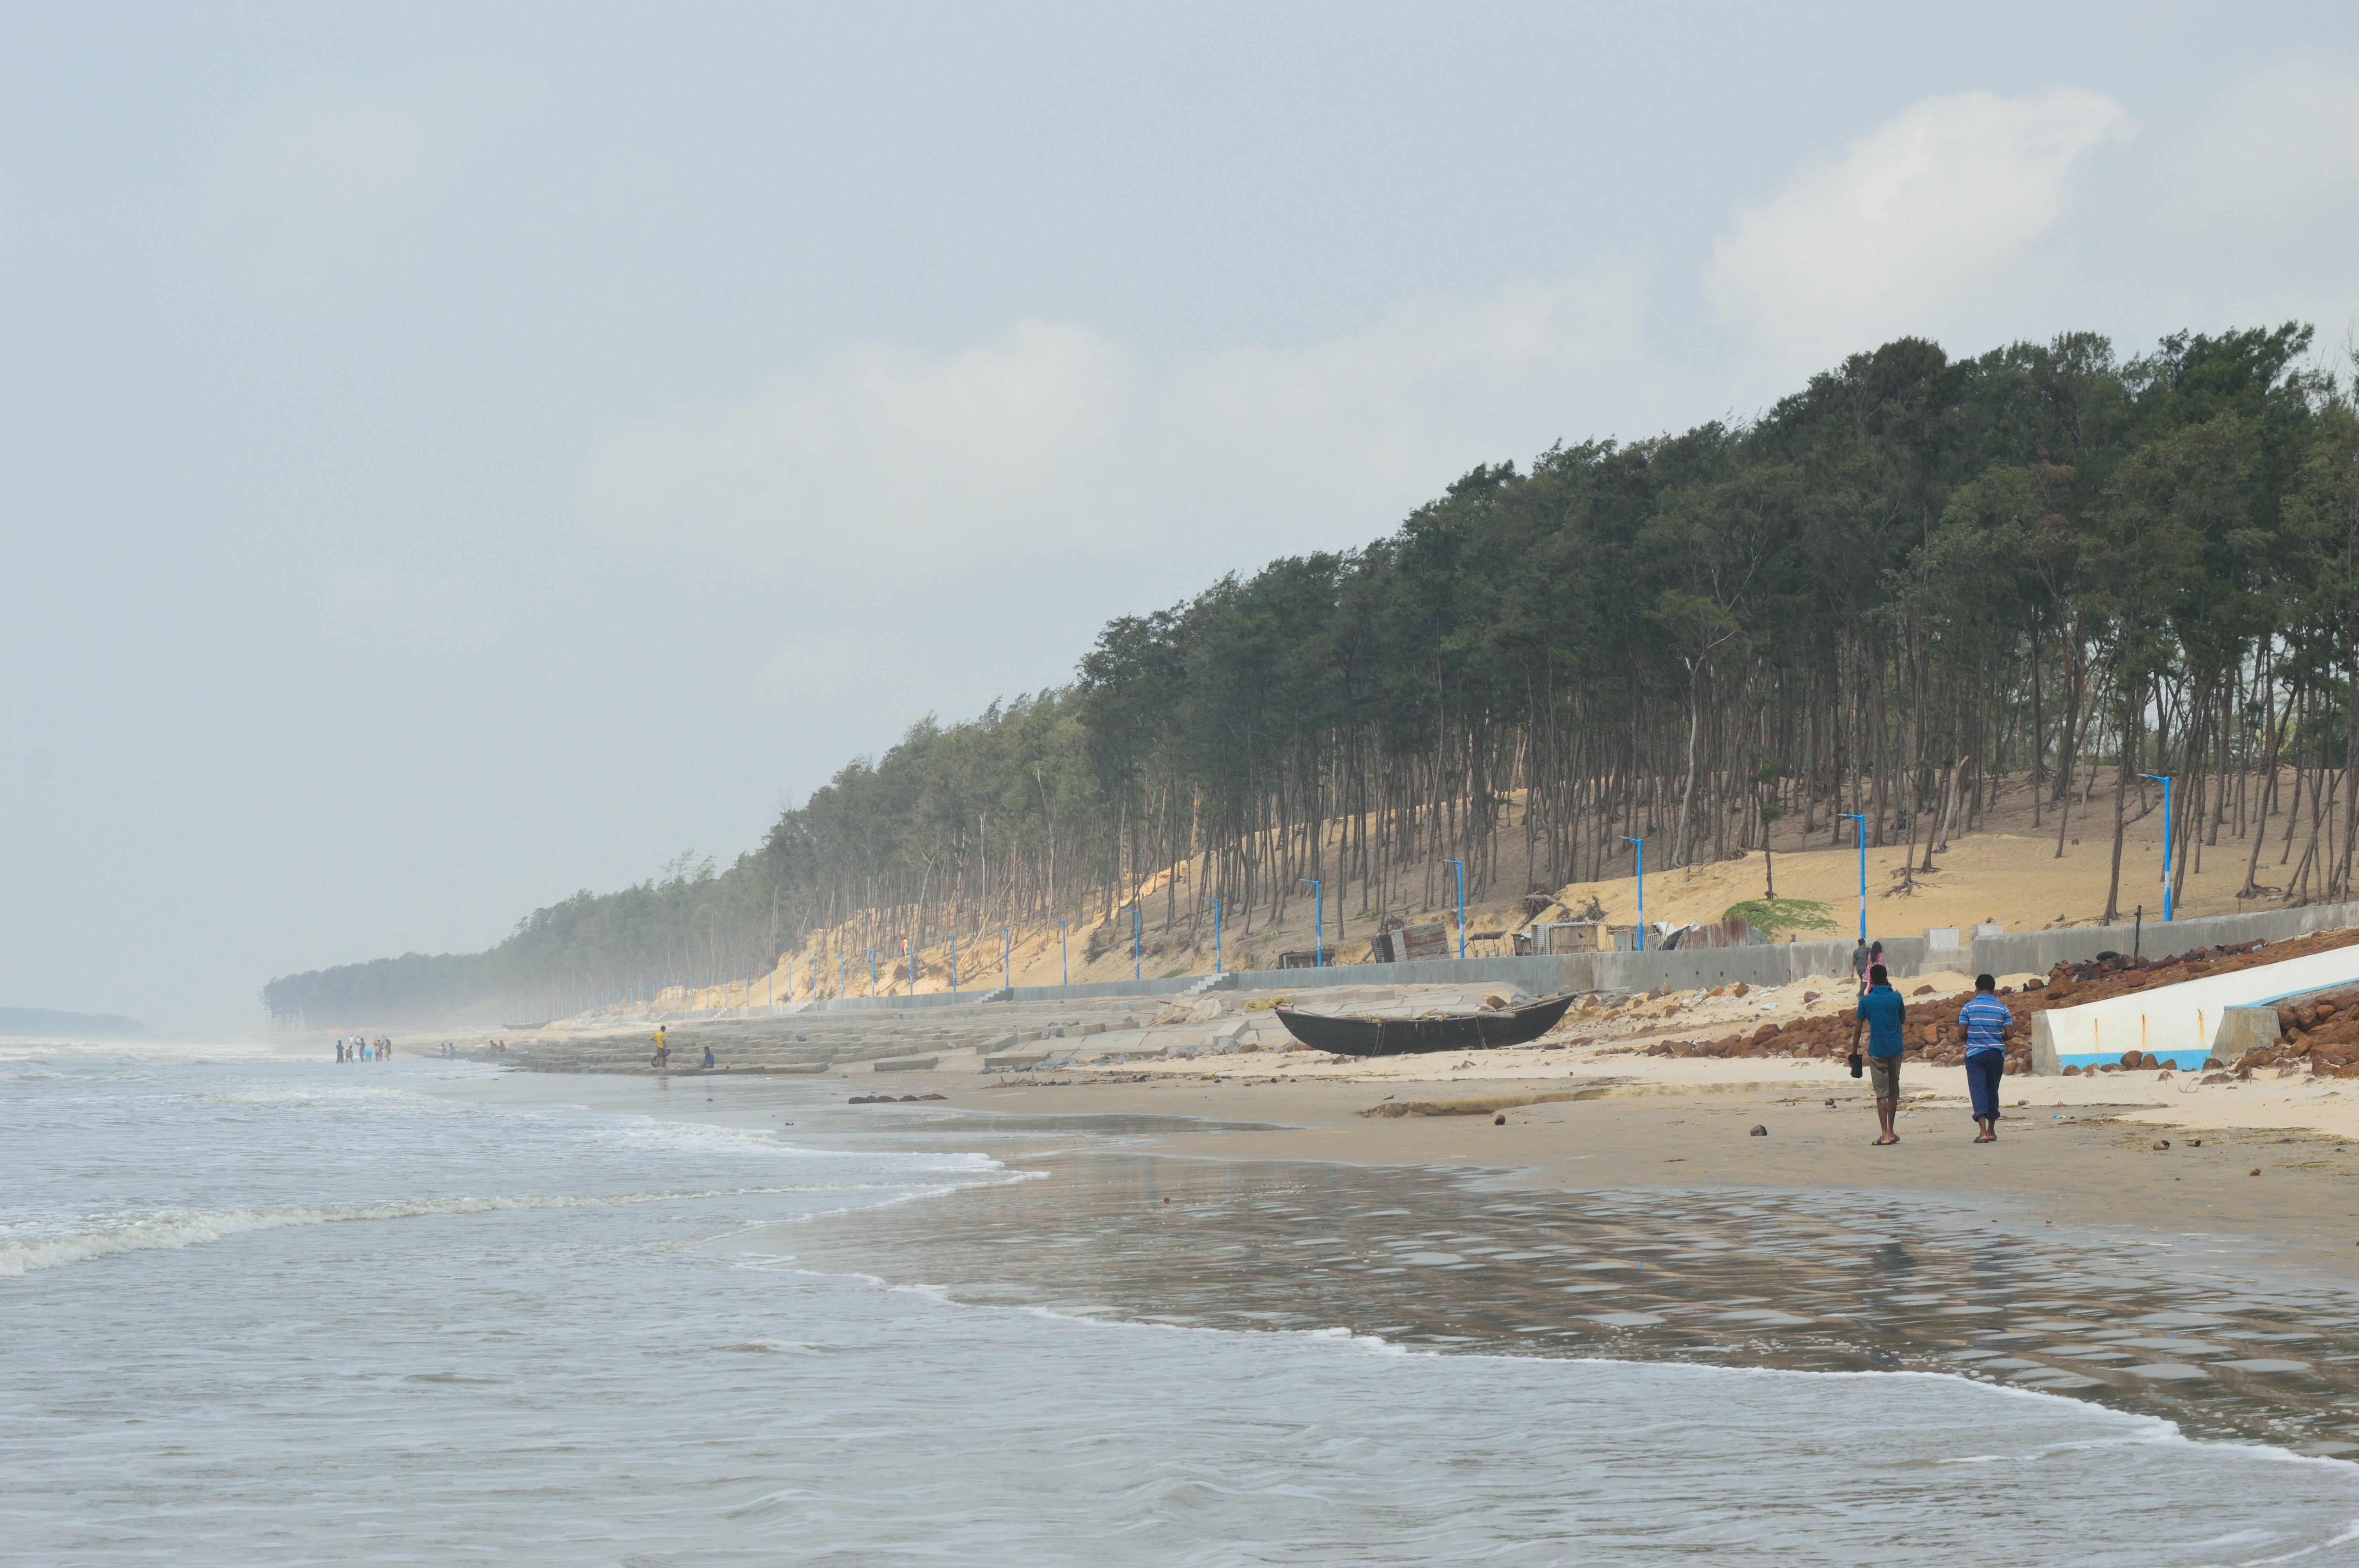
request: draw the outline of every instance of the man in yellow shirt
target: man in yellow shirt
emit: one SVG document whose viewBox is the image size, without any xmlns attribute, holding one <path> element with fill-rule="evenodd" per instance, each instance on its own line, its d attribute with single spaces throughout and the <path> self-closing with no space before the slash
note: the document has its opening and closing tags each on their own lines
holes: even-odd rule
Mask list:
<svg viewBox="0 0 2359 1568">
<path fill-rule="evenodd" d="M 658 1070 L 667 1069 L 669 1061 L 669 1047 L 665 1026 L 659 1025 L 654 1038 L 656 1050 L 652 1065 Z"/>
</svg>

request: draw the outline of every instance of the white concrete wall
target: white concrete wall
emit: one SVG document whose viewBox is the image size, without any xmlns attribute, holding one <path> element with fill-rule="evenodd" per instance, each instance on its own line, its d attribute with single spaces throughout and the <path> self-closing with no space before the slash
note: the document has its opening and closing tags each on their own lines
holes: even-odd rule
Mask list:
<svg viewBox="0 0 2359 1568">
<path fill-rule="evenodd" d="M 2267 1004 L 2286 997 L 2359 982 L 2359 945 L 2093 1002 L 2045 1011 L 2033 1016 L 2033 1072 L 2056 1073 L 2065 1065 L 2091 1065 L 2117 1060 L 2126 1051 L 2145 1051 L 2185 1067 L 2198 1066 L 2220 1046 L 2229 1007 Z"/>
</svg>

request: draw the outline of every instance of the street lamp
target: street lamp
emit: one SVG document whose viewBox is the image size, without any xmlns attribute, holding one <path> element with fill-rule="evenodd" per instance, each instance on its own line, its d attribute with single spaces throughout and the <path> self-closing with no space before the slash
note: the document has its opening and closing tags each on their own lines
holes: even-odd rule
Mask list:
<svg viewBox="0 0 2359 1568">
<path fill-rule="evenodd" d="M 1624 841 L 1635 845 L 1636 859 L 1636 868 L 1637 892 L 1636 951 L 1644 953 L 1647 929 L 1644 914 L 1644 838 L 1624 836 Z"/>
<path fill-rule="evenodd" d="M 1131 907 L 1134 917 L 1134 975 L 1135 982 L 1142 979 L 1141 940 L 1141 911 L 1135 903 Z"/>
<path fill-rule="evenodd" d="M 958 966 L 956 935 L 953 930 L 950 939 L 950 970 L 951 990 L 954 998 L 958 995 Z M 913 973 L 912 994 L 915 995 L 914 963 L 913 961 Z"/>
<path fill-rule="evenodd" d="M 1298 879 L 1298 883 L 1306 883 L 1313 888 L 1316 925 L 1313 946 L 1314 967 L 1323 968 L 1323 885 L 1318 879 Z"/>
<path fill-rule="evenodd" d="M 1465 958 L 1466 933 L 1465 897 L 1465 867 L 1462 860 L 1444 860 L 1440 863 L 1450 864 L 1456 868 L 1458 900 L 1458 933 L 1459 957 L 1462 961 Z"/>
<path fill-rule="evenodd" d="M 1006 946 L 1004 957 L 1004 980 L 1012 1000 L 1013 983 L 1012 979 L 1012 926 L 1003 926 L 1003 932 Z"/>
<path fill-rule="evenodd" d="M 1060 958 L 1062 968 L 1062 985 L 1070 989 L 1070 958 L 1068 922 L 1061 918 L 1059 922 L 1060 934 Z"/>
<path fill-rule="evenodd" d="M 1865 849 L 1866 816 L 1863 814 L 1837 814 L 1839 817 L 1854 820 L 1857 826 L 1855 836 L 1858 849 L 1860 912 L 1859 940 L 1864 943 L 1867 940 L 1867 876 Z"/>
<path fill-rule="evenodd" d="M 877 974 L 876 957 L 877 950 L 872 946 L 868 950 L 868 954 L 871 970 L 870 989 L 869 995 L 872 999 L 876 995 Z"/>
<path fill-rule="evenodd" d="M 1222 937 L 1223 906 L 1222 900 L 1217 897 L 1209 897 L 1204 901 L 1213 903 L 1215 912 L 1215 977 L 1223 975 Z"/>
<path fill-rule="evenodd" d="M 2169 776 L 2141 773 L 2142 777 L 2160 783 L 2163 786 L 2164 834 L 2164 854 L 2162 871 L 2164 921 L 2169 924 L 2173 919 L 2173 902 L 2171 881 L 2171 860 L 2173 849 L 2170 803 L 2172 781 Z"/>
</svg>

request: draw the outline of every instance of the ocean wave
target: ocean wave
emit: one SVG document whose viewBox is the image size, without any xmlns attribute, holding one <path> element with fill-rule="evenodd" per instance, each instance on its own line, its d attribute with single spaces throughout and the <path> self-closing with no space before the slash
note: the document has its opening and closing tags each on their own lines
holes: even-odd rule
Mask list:
<svg viewBox="0 0 2359 1568">
<path fill-rule="evenodd" d="M 447 1215 L 528 1210 L 588 1208 L 753 1196 L 863 1191 L 903 1194 L 904 1182 L 873 1183 L 832 1183 L 646 1192 L 606 1195 L 471 1196 L 347 1205 L 288 1206 L 220 1211 L 168 1210 L 143 1214 L 94 1217 L 77 1227 L 35 1235 L 0 1236 L 0 1279 L 129 1252 L 203 1245 L 247 1233 L 295 1227 Z"/>
</svg>

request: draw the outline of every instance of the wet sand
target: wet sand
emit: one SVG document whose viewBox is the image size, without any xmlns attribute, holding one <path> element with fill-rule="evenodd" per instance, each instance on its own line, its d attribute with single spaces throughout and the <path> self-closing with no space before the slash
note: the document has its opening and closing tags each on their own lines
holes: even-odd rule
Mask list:
<svg viewBox="0 0 2359 1568">
<path fill-rule="evenodd" d="M 1723 1081 L 1663 1094 L 1651 1081 L 1555 1077 L 1408 1086 L 1224 1079 L 967 1087 L 937 1077 L 924 1087 L 973 1111 L 1185 1115 L 1282 1123 L 1275 1131 L 1169 1135 L 1157 1145 L 1168 1153 L 1235 1160 L 1311 1160 L 1352 1164 L 1483 1167 L 1529 1191 L 1574 1190 L 1603 1184 L 1887 1194 L 1897 1201 L 2001 1202 L 2028 1221 L 2227 1238 L 2337 1285 L 2359 1286 L 2359 1145 L 2314 1133 L 2264 1128 L 2164 1129 L 2123 1118 L 2149 1114 L 2146 1101 L 2107 1105 L 2094 1093 L 2068 1099 L 2046 1080 L 2009 1078 L 1999 1143 L 1973 1145 L 1973 1125 L 1947 1073 L 1928 1069 L 1908 1083 L 1898 1146 L 1875 1148 L 1873 1107 L 1863 1082 L 1838 1073 L 1799 1081 Z M 1506 1108 L 1506 1126 L 1484 1114 L 1373 1118 L 1361 1113 L 1399 1099 L 1442 1104 L 1584 1092 L 1597 1096 Z"/>
<path fill-rule="evenodd" d="M 1726 1087 L 1715 1092 L 1549 1101 L 1490 1116 L 1363 1117 L 1387 1085 L 1159 1079 L 951 1089 L 946 1103 L 867 1107 L 866 1136 L 984 1149 L 1033 1178 L 774 1238 L 779 1248 L 848 1262 L 882 1254 L 960 1299 L 1224 1326 L 1343 1328 L 1412 1346 L 1853 1370 L 1947 1370 L 2171 1417 L 2191 1435 L 2265 1440 L 2319 1454 L 2359 1453 L 2359 1151 L 2310 1135 L 2231 1131 L 2170 1140 L 2087 1106 L 2012 1111 L 1996 1146 L 1975 1146 L 1962 1110 L 1928 1106 L 1902 1118 L 1900 1146 L 1872 1148 L 1873 1115 L 1856 1088 Z M 1569 1092 L 1556 1077 L 1529 1083 L 1529 1092 Z M 1485 1097 L 1523 1087 L 1486 1081 Z"/>
</svg>

